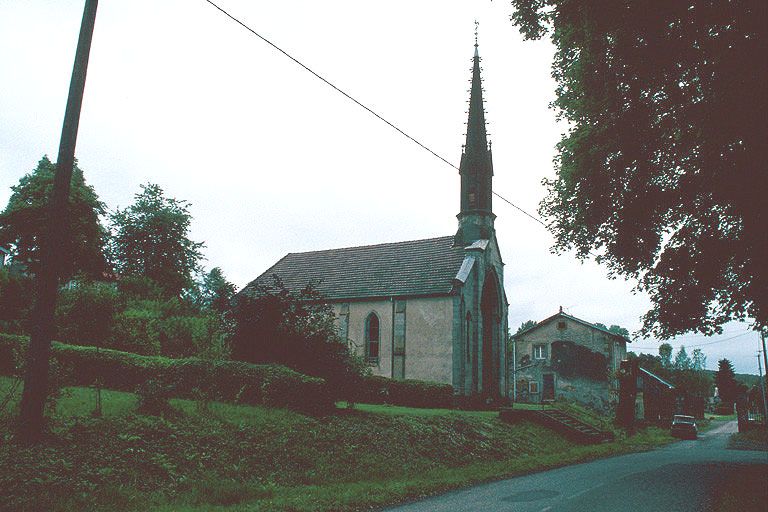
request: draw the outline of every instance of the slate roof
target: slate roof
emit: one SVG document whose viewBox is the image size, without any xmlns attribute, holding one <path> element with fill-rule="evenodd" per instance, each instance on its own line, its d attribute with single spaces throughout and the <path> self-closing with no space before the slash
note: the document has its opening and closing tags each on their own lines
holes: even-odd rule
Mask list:
<svg viewBox="0 0 768 512">
<path fill-rule="evenodd" d="M 401 296 L 447 295 L 451 293 L 455 279 L 466 254 L 464 247 L 454 247 L 454 236 L 448 236 L 430 239 L 298 253 L 289 253 L 243 289 L 246 294 L 256 284 L 268 287 L 273 284 L 273 275 L 277 275 L 290 292 L 299 292 L 312 282 L 317 291 L 324 299 L 333 300 Z"/>
</svg>

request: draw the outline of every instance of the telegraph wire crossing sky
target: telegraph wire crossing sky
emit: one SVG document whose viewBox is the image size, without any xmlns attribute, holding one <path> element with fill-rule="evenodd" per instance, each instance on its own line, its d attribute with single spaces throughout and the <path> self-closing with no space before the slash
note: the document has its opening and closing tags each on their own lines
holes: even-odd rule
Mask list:
<svg viewBox="0 0 768 512">
<path fill-rule="evenodd" d="M 458 160 L 463 142 L 476 19 L 489 132 L 493 136 L 494 190 L 526 213 L 534 213 L 546 192 L 540 181 L 554 176 L 553 149 L 566 127 L 548 107 L 556 90 L 550 72 L 554 49 L 548 41 L 524 42 L 509 20 L 512 8 L 507 2 L 391 1 L 384 10 L 351 0 L 321 3 L 297 0 L 266 4 L 237 0 L 216 0 L 218 6 L 442 158 L 436 158 L 317 79 L 214 8 L 209 0 L 100 3 L 96 21 L 76 153 L 86 178 L 110 209 L 129 206 L 142 183 L 157 183 L 168 196 L 191 202 L 193 240 L 205 241 L 206 268 L 220 266 L 229 279 L 242 287 L 287 253 L 444 236 L 455 233 L 460 179 L 452 161 Z M 82 0 L 11 0 L 0 3 L 0 202 L 4 208 L 13 186 L 46 154 L 55 159 L 83 4 Z M 650 304 L 644 293 L 632 293 L 634 282 L 607 279 L 607 269 L 589 261 L 580 264 L 572 254 L 551 255 L 552 236 L 540 225 L 503 202 L 496 201 L 496 231 L 505 263 L 505 289 L 510 303 L 509 324 L 513 332 L 523 321 L 547 319 L 562 305 L 568 313 L 585 320 L 637 330 Z M 755 332 L 704 348 L 709 369 L 726 356 L 740 373 L 757 373 Z M 672 343 L 674 350 L 745 333 L 747 324 L 731 323 L 718 338 L 683 337 Z M 636 340 L 627 348 L 657 346 L 656 340 Z"/>
</svg>

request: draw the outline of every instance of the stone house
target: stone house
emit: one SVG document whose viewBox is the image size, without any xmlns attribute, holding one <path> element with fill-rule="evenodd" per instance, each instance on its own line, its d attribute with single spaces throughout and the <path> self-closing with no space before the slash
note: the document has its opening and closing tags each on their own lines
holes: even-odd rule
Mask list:
<svg viewBox="0 0 768 512">
<path fill-rule="evenodd" d="M 508 302 L 503 287 L 504 266 L 496 237 L 492 207 L 492 156 L 485 125 L 478 51 L 475 44 L 466 143 L 463 147 L 459 172 L 461 185 L 457 232 L 452 235 L 421 240 L 288 254 L 248 285 L 244 292 L 257 285 L 269 287 L 276 275 L 289 290 L 298 292 L 310 283 L 325 302 L 332 304 L 340 334 L 358 354 L 366 358 L 374 374 L 398 379 L 409 378 L 452 384 L 456 395 L 489 399 L 507 397 L 506 344 Z"/>
<path fill-rule="evenodd" d="M 616 377 L 621 361 L 626 359 L 628 338 L 611 332 L 604 328 L 564 313 L 560 307 L 560 312 L 511 337 L 511 363 L 509 368 L 512 398 L 517 401 L 537 403 L 558 398 L 572 399 L 587 404 L 598 410 L 608 410 L 616 404 L 618 383 Z"/>
</svg>

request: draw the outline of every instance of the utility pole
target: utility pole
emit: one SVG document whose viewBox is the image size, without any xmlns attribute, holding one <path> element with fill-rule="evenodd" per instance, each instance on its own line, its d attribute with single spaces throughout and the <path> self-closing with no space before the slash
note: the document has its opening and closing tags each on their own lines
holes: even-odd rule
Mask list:
<svg viewBox="0 0 768 512">
<path fill-rule="evenodd" d="M 65 255 L 61 253 L 69 245 L 65 233 L 69 195 L 79 121 L 97 5 L 97 0 L 86 0 L 77 47 L 58 152 L 47 232 L 41 241 L 40 258 L 40 271 L 36 279 L 37 294 L 33 314 L 33 324 L 27 360 L 27 365 L 17 435 L 17 440 L 26 445 L 33 444 L 39 441 L 42 433 L 44 408 L 47 395 L 50 346 L 54 325 L 54 317 L 59 275 Z"/>
<path fill-rule="evenodd" d="M 764 407 L 763 412 L 764 412 L 763 417 L 763 423 L 768 425 L 768 405 L 766 401 L 765 380 L 764 382 L 762 371 L 760 357 L 760 352 L 759 350 L 757 356 L 758 362 L 759 374 L 762 393 L 763 403 Z M 767 373 L 768 372 L 768 368 L 766 368 Z"/>
<path fill-rule="evenodd" d="M 761 328 L 760 332 L 762 344 L 763 359 L 764 367 L 766 371 L 766 374 L 768 374 L 768 354 L 766 351 L 765 333 L 768 328 L 764 327 L 765 328 Z"/>
</svg>

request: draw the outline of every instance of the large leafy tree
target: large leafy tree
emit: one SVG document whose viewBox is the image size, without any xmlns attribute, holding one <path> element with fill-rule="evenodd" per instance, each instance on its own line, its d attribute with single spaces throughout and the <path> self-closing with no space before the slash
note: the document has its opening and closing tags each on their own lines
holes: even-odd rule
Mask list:
<svg viewBox="0 0 768 512">
<path fill-rule="evenodd" d="M 13 192 L 4 211 L 0 215 L 0 245 L 11 245 L 14 260 L 28 265 L 30 273 L 39 274 L 39 264 L 41 240 L 47 230 L 56 164 L 44 156 L 33 171 L 23 176 L 17 185 L 11 187 Z M 82 170 L 75 165 L 72 174 L 68 212 L 68 219 L 62 239 L 68 245 L 58 248 L 67 256 L 60 259 L 62 265 L 58 275 L 66 281 L 76 274 L 82 273 L 92 277 L 100 276 L 106 269 L 105 248 L 107 233 L 99 220 L 105 213 L 105 205 L 100 201 L 93 187 L 86 184 Z"/>
<path fill-rule="evenodd" d="M 768 5 L 764 0 L 645 2 L 637 0 L 512 0 L 515 10 L 512 19 L 527 39 L 538 39 L 549 33 L 557 49 L 552 68 L 558 91 L 553 106 L 570 127 L 556 148 L 557 178 L 546 181 L 549 191 L 540 208 L 556 238 L 556 250 L 575 250 L 582 259 L 594 252 L 613 274 L 638 279 L 639 288 L 648 292 L 654 306 L 644 317 L 643 333 L 668 338 L 693 329 L 709 334 L 721 331 L 721 325 L 732 319 L 752 319 L 758 327 L 768 325 L 768 243 L 765 198 L 768 187 L 766 134 L 768 130 L 768 66 L 765 23 Z"/>
<path fill-rule="evenodd" d="M 110 217 L 114 234 L 110 246 L 110 252 L 117 271 L 123 275 L 148 278 L 157 283 L 167 296 L 178 296 L 185 289 L 193 284 L 193 276 L 199 267 L 203 243 L 195 242 L 189 238 L 189 229 L 192 218 L 187 201 L 165 197 L 161 188 L 155 184 L 141 185 L 142 191 L 135 195 L 134 204 L 122 210 L 118 208 Z"/>
</svg>

